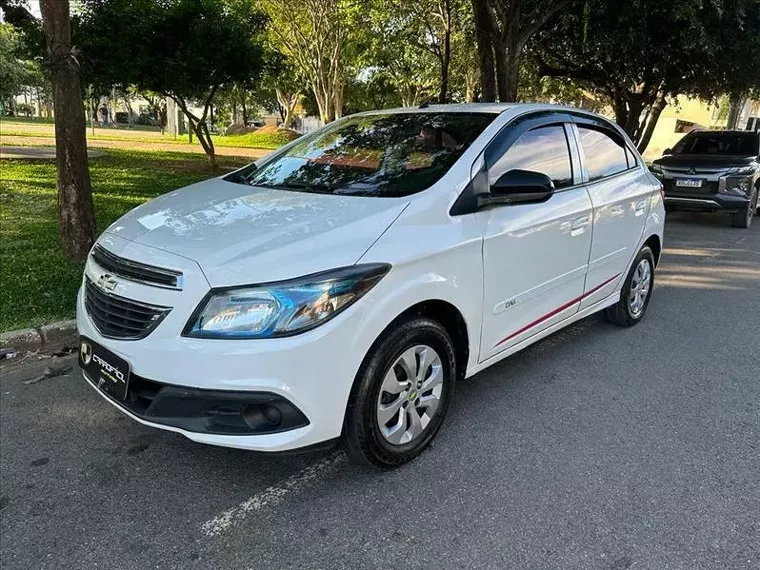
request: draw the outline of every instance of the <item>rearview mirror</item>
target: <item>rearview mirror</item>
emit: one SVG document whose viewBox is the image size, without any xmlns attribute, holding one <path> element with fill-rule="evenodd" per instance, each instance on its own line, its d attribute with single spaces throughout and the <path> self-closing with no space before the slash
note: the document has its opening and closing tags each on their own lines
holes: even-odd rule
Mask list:
<svg viewBox="0 0 760 570">
<path fill-rule="evenodd" d="M 526 170 L 510 170 L 501 176 L 490 188 L 490 195 L 481 198 L 480 205 L 541 203 L 547 200 L 553 195 L 555 188 L 552 179 L 545 174 Z"/>
</svg>

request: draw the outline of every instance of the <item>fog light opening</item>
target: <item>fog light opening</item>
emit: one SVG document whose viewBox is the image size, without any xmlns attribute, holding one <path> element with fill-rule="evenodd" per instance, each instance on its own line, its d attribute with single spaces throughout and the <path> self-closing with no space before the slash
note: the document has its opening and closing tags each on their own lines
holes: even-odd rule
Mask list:
<svg viewBox="0 0 760 570">
<path fill-rule="evenodd" d="M 281 427 L 283 420 L 282 412 L 275 406 L 270 404 L 249 404 L 243 408 L 241 415 L 243 420 L 248 427 L 255 431 L 261 431 L 266 432 Z"/>
<path fill-rule="evenodd" d="M 270 405 L 263 405 L 263 414 L 266 419 L 272 427 L 278 427 L 282 422 L 282 414 L 279 409 L 274 406 Z"/>
</svg>

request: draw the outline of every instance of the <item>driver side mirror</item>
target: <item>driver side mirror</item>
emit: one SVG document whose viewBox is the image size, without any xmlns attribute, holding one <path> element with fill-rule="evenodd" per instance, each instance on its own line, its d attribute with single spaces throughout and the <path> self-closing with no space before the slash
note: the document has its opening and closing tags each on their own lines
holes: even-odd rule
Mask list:
<svg viewBox="0 0 760 570">
<path fill-rule="evenodd" d="M 545 174 L 537 172 L 524 170 L 510 170 L 501 176 L 490 188 L 490 194 L 486 196 L 481 196 L 479 200 L 479 206 L 538 203 L 548 200 L 553 194 L 555 190 L 554 184 L 551 178 Z"/>
</svg>

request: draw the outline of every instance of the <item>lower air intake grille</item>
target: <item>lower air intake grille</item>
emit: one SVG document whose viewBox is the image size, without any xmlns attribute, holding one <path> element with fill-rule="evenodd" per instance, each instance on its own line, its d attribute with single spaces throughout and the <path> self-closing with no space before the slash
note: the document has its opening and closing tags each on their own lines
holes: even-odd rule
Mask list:
<svg viewBox="0 0 760 570">
<path fill-rule="evenodd" d="M 161 321 L 171 311 L 170 307 L 157 306 L 135 301 L 104 292 L 88 278 L 85 281 L 85 308 L 94 325 L 103 336 L 112 338 L 128 340 L 136 340 L 146 337 Z"/>
</svg>

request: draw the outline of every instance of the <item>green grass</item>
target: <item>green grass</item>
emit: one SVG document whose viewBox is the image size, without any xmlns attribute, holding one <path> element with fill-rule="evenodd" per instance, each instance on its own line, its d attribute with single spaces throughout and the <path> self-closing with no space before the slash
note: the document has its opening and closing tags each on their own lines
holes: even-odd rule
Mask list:
<svg viewBox="0 0 760 570">
<path fill-rule="evenodd" d="M 0 116 L 0 123 L 7 122 L 19 122 L 23 123 L 44 124 L 54 124 L 54 117 L 35 117 L 13 116 L 4 116 Z"/>
<path fill-rule="evenodd" d="M 175 138 L 165 134 L 161 136 L 138 136 L 114 134 L 92 134 L 88 127 L 87 134 L 88 141 L 127 141 L 139 143 L 155 143 L 186 144 L 189 142 L 187 136 L 183 136 Z M 54 139 L 54 132 L 37 131 L 20 128 L 16 125 L 4 126 L 0 128 L 0 136 L 7 137 L 33 137 L 51 139 L 51 144 Z M 13 138 L 4 138 L 3 143 L 10 145 L 15 145 Z"/>
<path fill-rule="evenodd" d="M 252 148 L 265 149 L 275 149 L 286 144 L 296 138 L 292 132 L 278 130 L 274 132 L 268 129 L 260 133 L 256 132 L 240 135 L 211 135 L 215 146 L 226 147 Z M 187 134 L 175 138 L 167 134 L 161 136 L 136 136 L 117 134 L 92 134 L 88 126 L 87 135 L 88 141 L 128 141 L 138 143 L 154 143 L 185 144 L 189 142 Z M 37 137 L 54 139 L 54 133 L 52 128 L 48 131 L 37 131 L 29 129 L 18 123 L 14 124 L 9 123 L 0 123 L 0 136 L 5 137 L 3 143 L 9 145 L 16 145 L 12 137 Z M 194 136 L 192 144 L 199 144 Z"/>
<path fill-rule="evenodd" d="M 294 140 L 297 136 L 291 131 L 279 130 L 275 131 L 265 128 L 261 132 L 257 131 L 252 133 L 237 135 L 213 136 L 214 144 L 218 146 L 271 149 L 276 149 Z"/>
<path fill-rule="evenodd" d="M 63 254 L 58 235 L 56 196 L 56 172 L 54 161 L 2 160 L 0 164 L 0 331 L 39 326 L 48 322 L 69 318 L 74 315 L 76 293 L 81 281 L 83 264 L 69 262 Z M 206 157 L 202 155 L 168 152 L 142 152 L 110 149 L 107 156 L 89 159 L 97 224 L 99 232 L 130 209 L 158 195 L 218 174 L 210 171 Z M 218 156 L 219 166 L 230 167 L 244 165 L 250 159 Z"/>
</svg>

